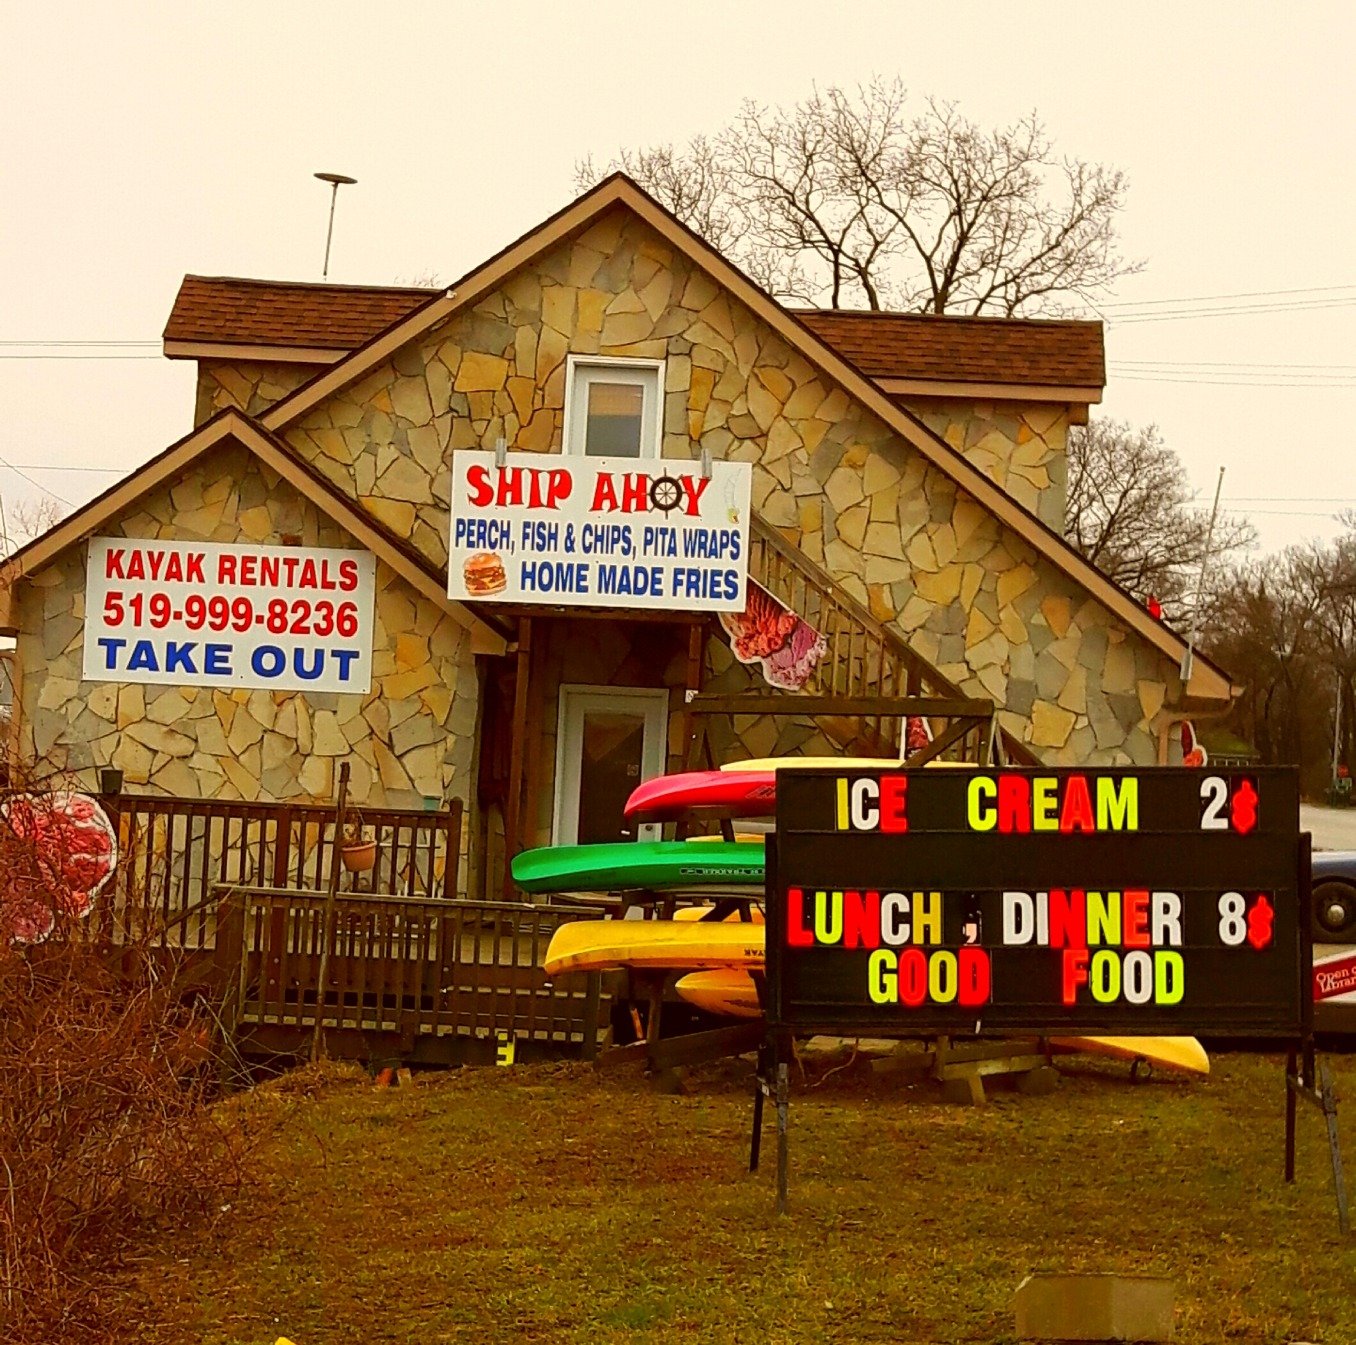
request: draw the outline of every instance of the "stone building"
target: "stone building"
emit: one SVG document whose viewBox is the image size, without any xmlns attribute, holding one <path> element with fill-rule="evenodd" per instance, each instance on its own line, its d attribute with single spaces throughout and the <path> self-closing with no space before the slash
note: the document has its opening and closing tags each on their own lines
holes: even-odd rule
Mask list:
<svg viewBox="0 0 1356 1345">
<path fill-rule="evenodd" d="M 588 378 L 637 391 L 653 424 L 640 456 L 752 464 L 753 579 L 791 608 L 812 590 L 862 637 L 907 662 L 910 680 L 892 688 L 992 697 L 1013 749 L 1049 763 L 1154 763 L 1175 718 L 1221 710 L 1233 696 L 1229 676 L 1198 655 L 1187 687 L 1182 684 L 1183 642 L 1063 542 L 1066 433 L 1100 397 L 1104 374 L 1100 324 L 789 310 L 775 302 L 624 177 L 611 178 L 444 290 L 367 288 L 186 277 L 165 331 L 165 355 L 198 362 L 195 429 L 9 560 L 3 627 L 17 636 L 16 750 L 91 780 L 101 766 L 120 768 L 129 791 L 284 802 L 331 797 L 337 761 L 350 761 L 356 800 L 399 807 L 458 797 L 469 811 L 472 885 L 483 883 L 507 824 L 514 845 L 614 831 L 605 772 L 650 773 L 679 751 L 685 690 L 750 685 L 757 674 L 735 660 L 720 623 L 695 613 L 508 607 L 448 597 L 450 463 L 460 449 L 577 453 Z M 93 538 L 347 549 L 374 557 L 369 690 L 355 693 L 85 679 L 86 563 Z M 745 755 L 805 745 L 812 729 L 756 722 L 735 726 Z M 844 636 L 827 655 L 869 685 L 869 659 Z M 526 736 L 511 741 L 515 712 Z"/>
</svg>

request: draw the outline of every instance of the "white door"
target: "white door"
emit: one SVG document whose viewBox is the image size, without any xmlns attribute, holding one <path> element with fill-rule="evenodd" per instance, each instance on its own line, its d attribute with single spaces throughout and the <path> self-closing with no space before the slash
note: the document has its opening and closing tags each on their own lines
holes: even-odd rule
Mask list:
<svg viewBox="0 0 1356 1345">
<path fill-rule="evenodd" d="M 665 767 L 669 693 L 664 689 L 563 685 L 560 692 L 556 757 L 553 844 L 563 845 L 659 839 L 658 825 L 638 826 L 627 822 L 623 814 L 624 803 L 637 784 L 661 774 Z"/>
</svg>

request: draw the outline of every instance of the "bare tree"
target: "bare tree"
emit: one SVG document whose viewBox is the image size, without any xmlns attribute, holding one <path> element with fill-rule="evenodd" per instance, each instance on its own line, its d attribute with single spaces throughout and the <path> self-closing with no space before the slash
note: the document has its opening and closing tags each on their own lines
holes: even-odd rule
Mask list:
<svg viewBox="0 0 1356 1345">
<path fill-rule="evenodd" d="M 1122 421 L 1100 420 L 1071 431 L 1067 453 L 1066 539 L 1087 559 L 1142 601 L 1152 596 L 1161 602 L 1167 619 L 1181 621 L 1188 615 L 1191 589 L 1205 553 L 1210 511 L 1196 507 L 1181 463 L 1154 426 L 1136 430 Z M 1212 563 L 1255 542 L 1255 531 L 1248 521 L 1224 514 L 1217 520 L 1210 546 Z"/>
<path fill-rule="evenodd" d="M 878 79 L 850 91 L 834 86 L 783 109 L 746 102 L 732 124 L 713 138 L 622 152 L 599 170 L 589 158 L 576 165 L 576 185 L 582 190 L 617 168 L 624 171 L 777 297 L 838 307 L 894 308 L 925 312 L 1028 313 L 1056 307 L 1061 298 L 1095 296 L 1119 277 L 1140 269 L 1118 255 L 1115 224 L 1127 187 L 1122 173 L 1056 154 L 1036 114 L 987 132 L 948 103 L 930 100 L 911 118 L 901 81 Z"/>
<path fill-rule="evenodd" d="M 0 500 L 0 554 L 7 554 L 44 533 L 61 521 L 67 511 L 61 502 L 51 496 L 44 495 L 39 497 L 21 498 L 6 504 Z"/>
<path fill-rule="evenodd" d="M 1337 757 L 1350 768 L 1353 764 L 1353 745 L 1356 741 L 1356 518 L 1348 516 L 1346 520 L 1351 530 L 1329 547 L 1311 546 L 1302 553 L 1309 586 L 1316 594 L 1317 606 L 1314 622 L 1315 652 L 1321 662 L 1326 662 L 1331 675 L 1335 726 L 1338 730 Z"/>
<path fill-rule="evenodd" d="M 1205 624 L 1207 648 L 1246 688 L 1235 713 L 1240 731 L 1254 743 L 1267 763 L 1302 765 L 1309 787 L 1321 782 L 1322 739 L 1331 703 L 1332 675 L 1319 643 L 1319 621 L 1325 595 L 1317 549 L 1310 547 L 1294 547 L 1223 573 L 1214 587 Z"/>
</svg>

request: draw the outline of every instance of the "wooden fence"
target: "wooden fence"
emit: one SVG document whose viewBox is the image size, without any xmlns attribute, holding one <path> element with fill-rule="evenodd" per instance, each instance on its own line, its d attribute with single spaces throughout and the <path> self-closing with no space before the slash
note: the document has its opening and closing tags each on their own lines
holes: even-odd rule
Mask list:
<svg viewBox="0 0 1356 1345">
<path fill-rule="evenodd" d="M 599 1022 L 600 977 L 577 974 L 548 979 L 539 964 L 553 931 L 568 920 L 597 917 L 593 908 L 348 894 L 338 896 L 325 986 L 319 986 L 325 903 L 324 892 L 222 887 L 219 891 L 218 936 L 215 957 L 227 1023 L 246 1050 L 252 1041 L 272 1043 L 276 1049 L 304 1048 L 319 1013 L 333 1053 L 369 1057 L 386 1052 L 405 1058 L 456 1059 L 444 1038 L 493 1042 L 501 1033 L 521 1041 L 571 1048 L 591 1057 L 596 1048 Z"/>
<path fill-rule="evenodd" d="M 215 890 L 221 884 L 289 889 L 326 888 L 335 840 L 335 809 L 329 805 L 253 803 L 152 796 L 121 795 L 102 799 L 118 829 L 120 860 L 111 889 L 102 894 L 96 910 L 101 934 L 115 941 L 143 932 L 174 947 L 191 951 L 211 949 L 216 935 Z M 358 819 L 377 841 L 376 864 L 369 872 L 341 872 L 341 885 L 346 892 L 381 892 L 440 899 L 456 896 L 462 829 L 462 804 L 457 799 L 441 812 L 361 808 Z"/>
</svg>

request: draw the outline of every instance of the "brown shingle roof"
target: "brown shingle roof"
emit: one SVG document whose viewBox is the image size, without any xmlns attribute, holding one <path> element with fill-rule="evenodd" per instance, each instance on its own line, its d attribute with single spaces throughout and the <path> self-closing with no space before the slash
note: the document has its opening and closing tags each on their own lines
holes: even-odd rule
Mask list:
<svg viewBox="0 0 1356 1345">
<path fill-rule="evenodd" d="M 817 336 L 857 366 L 867 377 L 962 382 L 1088 387 L 1103 387 L 1105 380 L 1103 333 L 1100 321 L 1042 320 L 830 310 L 793 311 Z"/>
<path fill-rule="evenodd" d="M 1102 324 L 1095 321 L 1058 321 L 821 310 L 792 310 L 798 319 L 871 378 L 1068 387 L 1100 388 L 1105 380 Z M 439 293 L 441 289 L 330 285 L 186 275 L 163 334 L 166 342 L 352 351 Z"/>
<path fill-rule="evenodd" d="M 336 285 L 185 275 L 164 331 L 164 340 L 175 342 L 327 349 L 346 353 L 362 344 L 439 293 L 439 289 Z"/>
</svg>

